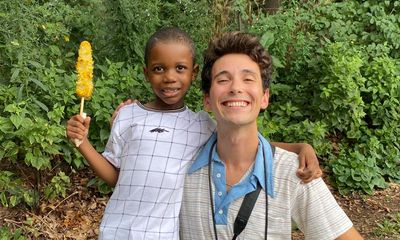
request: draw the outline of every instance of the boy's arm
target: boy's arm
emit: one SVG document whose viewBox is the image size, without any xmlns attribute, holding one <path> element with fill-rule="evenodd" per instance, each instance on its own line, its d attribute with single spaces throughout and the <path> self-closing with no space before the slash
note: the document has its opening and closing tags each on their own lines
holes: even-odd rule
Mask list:
<svg viewBox="0 0 400 240">
<path fill-rule="evenodd" d="M 136 100 L 128 99 L 120 103 L 114 111 L 110 120 L 110 127 L 112 127 L 114 121 L 120 109 L 125 106 L 130 104 L 135 103 L 138 101 Z"/>
<path fill-rule="evenodd" d="M 363 238 L 359 233 L 354 227 L 351 227 L 350 229 L 337 238 L 335 239 L 340 240 L 363 240 Z"/>
<path fill-rule="evenodd" d="M 306 183 L 311 181 L 322 176 L 322 172 L 319 166 L 319 162 L 317 157 L 313 148 L 310 144 L 304 143 L 291 143 L 275 142 L 271 142 L 272 145 L 286 150 L 298 154 L 299 162 L 300 162 L 298 172 L 297 170 L 297 175 L 302 181 Z"/>
<path fill-rule="evenodd" d="M 79 151 L 88 162 L 97 175 L 105 181 L 109 185 L 113 187 L 116 183 L 118 178 L 119 173 L 117 169 L 106 159 L 100 154 L 96 151 L 87 138 L 90 122 L 90 117 L 85 118 L 85 120 L 79 115 L 74 115 L 67 123 L 67 136 L 70 140 L 75 139 L 83 140 L 78 149 Z"/>
</svg>

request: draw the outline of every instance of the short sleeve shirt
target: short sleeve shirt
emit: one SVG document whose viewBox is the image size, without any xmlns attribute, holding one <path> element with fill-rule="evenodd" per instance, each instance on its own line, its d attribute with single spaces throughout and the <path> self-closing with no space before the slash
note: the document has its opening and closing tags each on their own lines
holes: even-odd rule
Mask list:
<svg viewBox="0 0 400 240">
<path fill-rule="evenodd" d="M 297 155 L 276 147 L 273 163 L 274 194 L 272 198 L 269 194 L 267 203 L 264 188 L 260 193 L 254 208 L 247 223 L 246 227 L 237 239 L 264 239 L 265 231 L 266 204 L 268 204 L 268 239 L 279 240 L 291 240 L 292 219 L 304 233 L 306 239 L 318 240 L 323 239 L 335 239 L 352 227 L 352 223 L 338 204 L 321 178 L 314 180 L 307 184 L 302 184 L 295 174 L 298 167 Z M 214 233 L 210 199 L 208 173 L 208 164 L 206 166 L 192 173 L 188 174 L 186 178 L 181 213 L 181 240 L 195 239 L 202 240 L 214 239 Z M 230 203 L 226 211 L 215 210 L 215 214 L 227 214 L 227 222 L 224 224 L 216 223 L 218 239 L 233 239 L 233 224 L 241 205 L 244 196 Z M 213 192 L 214 199 L 216 203 L 218 195 Z M 216 185 L 212 184 L 213 191 Z M 222 192 L 221 197 L 226 196 Z"/>
<path fill-rule="evenodd" d="M 183 191 L 184 177 L 188 167 L 201 146 L 206 142 L 215 128 L 215 124 L 205 112 L 195 113 L 185 107 L 178 110 L 160 111 L 147 108 L 139 103 L 126 106 L 122 108 L 114 122 L 103 156 L 119 170 L 119 177 L 113 193 L 106 207 L 100 227 L 99 239 L 179 239 L 179 223 L 178 223 Z"/>
</svg>

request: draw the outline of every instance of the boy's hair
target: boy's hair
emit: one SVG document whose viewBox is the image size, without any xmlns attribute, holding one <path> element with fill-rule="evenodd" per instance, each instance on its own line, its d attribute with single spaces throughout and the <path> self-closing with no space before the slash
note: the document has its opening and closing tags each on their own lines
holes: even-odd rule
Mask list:
<svg viewBox="0 0 400 240">
<path fill-rule="evenodd" d="M 159 42 L 165 42 L 163 43 L 170 42 L 181 43 L 187 45 L 189 48 L 192 54 L 192 60 L 194 65 L 195 63 L 196 58 L 195 53 L 195 46 L 193 41 L 188 34 L 179 28 L 175 27 L 166 27 L 158 30 L 153 34 L 151 36 L 146 43 L 144 61 L 147 66 L 150 54 L 150 53 L 152 49 L 158 41 Z"/>
<path fill-rule="evenodd" d="M 237 53 L 240 54 L 245 54 L 250 57 L 253 61 L 257 63 L 260 69 L 263 88 L 265 91 L 268 87 L 271 80 L 272 66 L 272 58 L 260 43 L 258 38 L 247 33 L 239 32 L 229 32 L 213 40 L 209 45 L 204 55 L 204 64 L 201 75 L 202 79 L 202 89 L 204 93 L 209 93 L 211 85 L 212 78 L 211 74 L 213 65 L 217 60 L 225 55 Z"/>
</svg>

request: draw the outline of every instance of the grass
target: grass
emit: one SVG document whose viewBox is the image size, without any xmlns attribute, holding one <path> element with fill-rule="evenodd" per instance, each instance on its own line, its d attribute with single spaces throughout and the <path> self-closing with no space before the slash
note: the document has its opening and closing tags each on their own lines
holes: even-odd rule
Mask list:
<svg viewBox="0 0 400 240">
<path fill-rule="evenodd" d="M 390 237 L 399 237 L 400 239 L 400 212 L 399 212 L 392 214 L 388 214 L 388 215 L 381 223 L 377 223 L 378 226 L 375 232 L 376 235 L 381 237 L 385 236 Z"/>
</svg>

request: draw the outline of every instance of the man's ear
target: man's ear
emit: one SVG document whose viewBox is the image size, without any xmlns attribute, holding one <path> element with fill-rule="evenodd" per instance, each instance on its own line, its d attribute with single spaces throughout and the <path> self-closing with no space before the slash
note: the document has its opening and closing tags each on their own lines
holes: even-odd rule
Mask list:
<svg viewBox="0 0 400 240">
<path fill-rule="evenodd" d="M 264 95 L 262 96 L 261 103 L 261 109 L 266 109 L 268 107 L 269 101 L 269 88 L 268 88 L 264 91 Z"/>
<path fill-rule="evenodd" d="M 200 65 L 196 64 L 193 66 L 192 77 L 192 82 L 195 80 L 199 71 L 199 66 Z"/>
<path fill-rule="evenodd" d="M 211 111 L 211 107 L 210 102 L 209 95 L 208 93 L 204 93 L 203 96 L 203 107 L 205 111 L 209 112 Z"/>
</svg>

